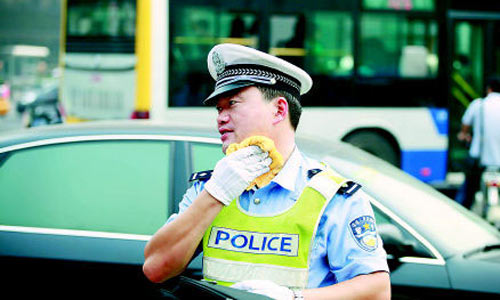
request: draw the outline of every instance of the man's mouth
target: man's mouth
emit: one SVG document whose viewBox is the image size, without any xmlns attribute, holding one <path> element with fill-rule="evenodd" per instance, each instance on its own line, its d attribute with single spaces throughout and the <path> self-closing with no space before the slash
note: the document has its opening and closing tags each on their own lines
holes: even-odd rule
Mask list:
<svg viewBox="0 0 500 300">
<path fill-rule="evenodd" d="M 221 140 L 224 142 L 233 131 L 228 129 L 219 129 L 219 132 L 221 136 Z"/>
</svg>

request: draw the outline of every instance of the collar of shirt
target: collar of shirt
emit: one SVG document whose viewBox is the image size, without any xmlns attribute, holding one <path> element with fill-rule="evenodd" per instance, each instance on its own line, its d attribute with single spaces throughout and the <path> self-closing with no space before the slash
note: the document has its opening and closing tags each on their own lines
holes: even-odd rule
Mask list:
<svg viewBox="0 0 500 300">
<path fill-rule="evenodd" d="M 248 213 L 259 215 L 266 215 L 279 213 L 284 211 L 296 202 L 300 196 L 308 180 L 307 174 L 309 169 L 316 168 L 322 168 L 320 163 L 305 156 L 295 147 L 290 156 L 281 170 L 271 182 L 271 183 L 259 189 L 254 188 L 249 191 L 245 191 L 240 197 L 238 202 L 241 208 Z M 255 199 L 259 199 L 258 203 Z"/>
<path fill-rule="evenodd" d="M 271 182 L 278 185 L 291 192 L 290 197 L 295 201 L 297 200 L 307 183 L 308 179 L 308 170 L 313 169 L 323 169 L 323 166 L 318 161 L 312 160 L 304 156 L 302 152 L 295 146 L 294 150 L 280 172 L 276 176 Z"/>
<path fill-rule="evenodd" d="M 486 97 L 486 99 L 490 99 L 491 98 L 496 99 L 500 99 L 500 93 L 496 92 L 493 92 L 489 93 Z"/>
<path fill-rule="evenodd" d="M 295 147 L 290 156 L 283 167 L 280 171 L 271 181 L 292 192 L 296 190 L 296 182 L 298 173 L 299 173 L 304 161 L 302 156 L 300 152 L 296 146 Z"/>
</svg>

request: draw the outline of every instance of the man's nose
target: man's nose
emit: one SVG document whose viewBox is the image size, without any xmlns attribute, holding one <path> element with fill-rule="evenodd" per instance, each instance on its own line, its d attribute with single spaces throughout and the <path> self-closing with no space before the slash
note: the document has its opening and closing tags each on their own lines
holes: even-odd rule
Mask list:
<svg viewBox="0 0 500 300">
<path fill-rule="evenodd" d="M 217 119 L 217 123 L 220 125 L 220 124 L 224 124 L 228 122 L 229 118 L 229 117 L 226 111 L 224 110 L 223 110 L 219 112 Z"/>
</svg>

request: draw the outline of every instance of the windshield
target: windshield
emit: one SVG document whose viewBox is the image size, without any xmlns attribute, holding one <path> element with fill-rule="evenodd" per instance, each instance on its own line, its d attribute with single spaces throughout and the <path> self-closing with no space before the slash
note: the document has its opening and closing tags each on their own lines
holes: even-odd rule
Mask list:
<svg viewBox="0 0 500 300">
<path fill-rule="evenodd" d="M 412 177 L 383 161 L 349 145 L 332 143 L 328 147 L 309 141 L 298 145 L 305 152 L 327 163 L 344 176 L 353 179 L 362 185 L 365 191 L 406 222 L 416 230 L 437 248 L 444 257 L 468 251 L 491 244 L 496 244 L 500 242 L 500 235 L 497 230 L 482 219 L 428 185 Z"/>
</svg>

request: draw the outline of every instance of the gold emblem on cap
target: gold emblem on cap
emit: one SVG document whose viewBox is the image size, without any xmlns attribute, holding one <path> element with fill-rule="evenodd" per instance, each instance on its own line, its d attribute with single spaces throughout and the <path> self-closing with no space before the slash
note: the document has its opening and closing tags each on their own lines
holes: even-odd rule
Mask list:
<svg viewBox="0 0 500 300">
<path fill-rule="evenodd" d="M 225 69 L 225 64 L 221 54 L 217 53 L 219 52 L 214 52 L 212 55 L 212 60 L 214 64 L 217 75 L 220 75 Z"/>
</svg>

